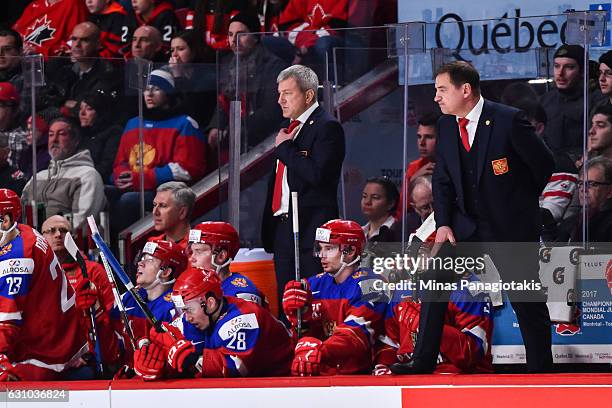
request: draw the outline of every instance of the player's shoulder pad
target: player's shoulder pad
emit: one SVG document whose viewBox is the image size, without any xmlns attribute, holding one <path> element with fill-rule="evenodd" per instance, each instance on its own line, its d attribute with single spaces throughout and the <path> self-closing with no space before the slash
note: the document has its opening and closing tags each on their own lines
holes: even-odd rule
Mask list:
<svg viewBox="0 0 612 408">
<path fill-rule="evenodd" d="M 245 314 L 241 314 L 233 317 L 223 323 L 217 332 L 222 340 L 227 340 L 231 338 L 238 332 L 242 330 L 254 330 L 259 328 L 259 324 L 255 313 L 249 313 Z"/>
</svg>

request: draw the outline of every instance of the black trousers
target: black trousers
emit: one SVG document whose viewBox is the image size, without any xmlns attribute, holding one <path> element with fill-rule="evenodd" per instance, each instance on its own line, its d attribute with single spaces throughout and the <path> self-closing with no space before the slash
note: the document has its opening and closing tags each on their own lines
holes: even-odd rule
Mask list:
<svg viewBox="0 0 612 408">
<path fill-rule="evenodd" d="M 282 311 L 282 297 L 285 285 L 291 280 L 295 280 L 295 266 L 294 243 L 291 217 L 275 217 L 276 226 L 274 240 L 274 263 L 277 282 L 277 290 L 281 317 L 284 321 L 284 314 Z M 313 242 L 307 241 L 310 242 L 311 247 L 304 247 L 300 246 L 299 256 L 300 260 L 300 274 L 301 278 L 308 278 L 322 272 L 322 267 L 319 258 L 314 257 L 312 248 Z"/>
<path fill-rule="evenodd" d="M 526 351 L 527 367 L 528 372 L 545 372 L 552 370 L 551 325 L 549 313 L 544 295 L 535 293 L 515 292 L 507 292 L 517 317 Z M 463 246 L 453 247 L 449 244 L 445 244 L 437 255 L 438 257 L 481 256 L 485 252 L 490 254 L 504 282 L 528 280 L 539 281 L 538 272 L 537 244 L 519 244 L 487 243 L 485 244 L 467 244 Z M 421 367 L 434 369 L 438 357 L 445 315 L 451 291 L 439 290 L 426 290 L 421 293 L 422 302 L 420 314 L 419 331 L 413 357 Z M 438 282 L 455 282 L 459 277 L 453 270 L 431 269 L 422 275 L 423 280 L 432 279 Z"/>
</svg>

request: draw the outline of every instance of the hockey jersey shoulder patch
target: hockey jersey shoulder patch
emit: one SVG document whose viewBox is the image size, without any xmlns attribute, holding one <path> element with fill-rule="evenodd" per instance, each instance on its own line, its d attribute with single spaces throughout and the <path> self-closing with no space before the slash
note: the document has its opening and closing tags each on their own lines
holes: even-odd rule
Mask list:
<svg viewBox="0 0 612 408">
<path fill-rule="evenodd" d="M 247 313 L 249 314 L 239 315 L 229 320 L 222 325 L 219 330 L 218 333 L 220 337 L 224 341 L 234 337 L 239 330 L 251 330 L 258 329 L 259 325 L 255 313 Z"/>
<path fill-rule="evenodd" d="M 0 262 L 0 278 L 8 275 L 31 275 L 34 270 L 34 260 L 30 258 L 15 258 L 11 259 L 8 259 Z"/>
<path fill-rule="evenodd" d="M 233 278 L 230 283 L 234 286 L 240 287 L 244 288 L 248 286 L 248 284 L 245 278 L 239 277 L 235 277 L 237 278 Z"/>
</svg>

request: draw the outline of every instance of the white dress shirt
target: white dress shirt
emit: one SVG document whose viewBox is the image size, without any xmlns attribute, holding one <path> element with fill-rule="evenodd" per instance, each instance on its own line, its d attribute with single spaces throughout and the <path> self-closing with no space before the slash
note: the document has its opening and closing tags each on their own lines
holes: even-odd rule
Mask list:
<svg viewBox="0 0 612 408">
<path fill-rule="evenodd" d="M 287 169 L 286 167 L 283 175 L 282 188 L 282 192 L 280 208 L 277 212 L 274 213 L 274 216 L 278 216 L 284 214 L 288 214 L 289 210 L 290 191 L 287 180 Z M 296 119 L 301 123 L 297 126 L 297 130 L 293 139 L 294 141 L 298 136 L 300 131 L 303 126 L 316 108 L 319 106 L 318 101 L 314 101 L 316 102 Z M 278 161 L 277 159 L 276 169 L 278 169 Z"/>
<path fill-rule="evenodd" d="M 465 116 L 469 121 L 466 127 L 467 127 L 468 134 L 469 146 L 472 147 L 474 140 L 479 120 L 482 113 L 484 103 L 484 99 L 481 95 L 479 100 L 472 110 Z M 461 117 L 456 116 L 457 124 L 460 118 Z M 461 135 L 459 131 L 459 137 L 461 141 Z"/>
</svg>

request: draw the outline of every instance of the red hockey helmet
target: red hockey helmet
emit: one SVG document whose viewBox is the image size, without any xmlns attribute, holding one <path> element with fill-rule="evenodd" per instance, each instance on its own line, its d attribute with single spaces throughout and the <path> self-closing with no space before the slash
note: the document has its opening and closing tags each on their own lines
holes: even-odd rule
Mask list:
<svg viewBox="0 0 612 408">
<path fill-rule="evenodd" d="M 240 247 L 238 232 L 235 229 L 231 224 L 224 222 L 208 221 L 197 224 L 190 232 L 189 237 L 189 243 L 203 243 L 211 245 L 212 249 L 217 248 L 225 249 L 228 251 L 229 257 L 233 259 L 236 255 Z"/>
<path fill-rule="evenodd" d="M 335 219 L 327 222 L 316 230 L 315 241 L 323 243 L 336 244 L 340 246 L 340 247 L 349 245 L 355 247 L 357 255 L 362 254 L 366 239 L 364 233 L 360 225 L 354 221 L 350 220 Z"/>
<path fill-rule="evenodd" d="M 0 216 L 4 216 L 6 214 L 11 214 L 13 221 L 17 222 L 21 222 L 22 209 L 21 202 L 19 196 L 13 191 L 9 189 L 2 188 L 0 191 Z"/>
<path fill-rule="evenodd" d="M 187 256 L 179 245 L 168 241 L 156 239 L 150 239 L 145 245 L 142 250 L 142 254 L 148 254 L 161 260 L 163 265 L 168 265 L 172 267 L 174 272 L 174 276 L 177 276 L 184 271 L 188 264 Z"/>
<path fill-rule="evenodd" d="M 200 297 L 204 297 L 208 293 L 212 293 L 216 299 L 220 299 L 224 296 L 221 287 L 221 281 L 213 269 L 209 269 L 198 267 L 189 267 L 176 281 L 173 288 L 172 297 L 174 302 L 177 307 L 184 307 L 184 302 Z"/>
</svg>

